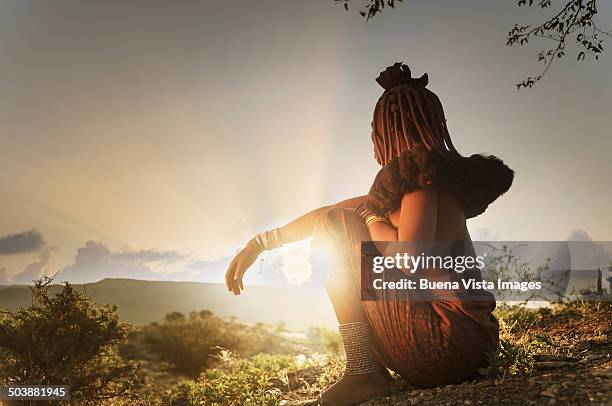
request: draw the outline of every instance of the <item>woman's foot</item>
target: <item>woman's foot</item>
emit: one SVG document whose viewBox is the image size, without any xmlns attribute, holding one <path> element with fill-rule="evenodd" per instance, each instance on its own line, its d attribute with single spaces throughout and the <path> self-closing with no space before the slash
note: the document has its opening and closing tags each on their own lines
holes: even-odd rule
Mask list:
<svg viewBox="0 0 612 406">
<path fill-rule="evenodd" d="M 338 381 L 323 392 L 321 396 L 321 404 L 325 406 L 344 406 L 355 405 L 377 397 L 389 395 L 390 391 L 390 374 L 384 369 L 373 373 L 360 375 L 345 375 Z"/>
</svg>

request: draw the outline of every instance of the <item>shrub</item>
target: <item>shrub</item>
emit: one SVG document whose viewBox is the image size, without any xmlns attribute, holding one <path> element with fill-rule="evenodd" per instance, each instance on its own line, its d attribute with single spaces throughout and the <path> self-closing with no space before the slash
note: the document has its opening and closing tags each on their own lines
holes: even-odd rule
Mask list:
<svg viewBox="0 0 612 406">
<path fill-rule="evenodd" d="M 277 405 L 280 401 L 283 390 L 287 389 L 288 381 L 287 374 L 297 369 L 293 356 L 285 356 L 260 354 L 248 359 L 237 359 L 232 356 L 225 356 L 219 367 L 204 371 L 197 381 L 183 381 L 161 400 L 162 403 L 175 406 L 192 405 Z"/>
<path fill-rule="evenodd" d="M 66 385 L 70 387 L 71 403 L 101 405 L 112 399 L 129 398 L 137 366 L 133 363 L 124 363 L 115 351 L 116 345 L 125 341 L 129 326 L 119 321 L 116 306 L 97 307 L 88 299 L 75 290 L 69 283 L 65 283 L 61 291 L 53 297 L 49 294 L 50 277 L 35 282 L 31 288 L 33 295 L 32 305 L 14 314 L 3 308 L 0 320 L 0 385 L 21 384 Z"/>
<path fill-rule="evenodd" d="M 552 309 L 547 307 L 535 308 L 536 309 L 527 308 L 524 304 L 510 305 L 506 303 L 502 303 L 497 305 L 495 312 L 496 317 L 504 322 L 507 327 L 508 331 L 522 331 L 536 326 L 546 317 L 552 315 Z"/>
<path fill-rule="evenodd" d="M 319 334 L 322 345 L 326 352 L 335 355 L 339 355 L 342 351 L 342 347 L 343 349 L 341 338 L 339 334 L 336 330 L 325 328 L 319 328 Z"/>
<path fill-rule="evenodd" d="M 179 374 L 192 378 L 198 377 L 203 370 L 214 366 L 222 350 L 228 350 L 243 357 L 248 357 L 261 352 L 276 354 L 297 352 L 296 344 L 288 340 L 276 331 L 276 327 L 263 324 L 250 325 L 239 323 L 231 319 L 227 320 L 215 315 L 209 311 L 205 310 L 198 312 L 191 312 L 188 318 L 178 312 L 168 314 L 164 323 L 154 323 L 143 328 L 134 339 L 139 340 L 162 361 L 170 364 L 173 371 Z"/>
<path fill-rule="evenodd" d="M 240 338 L 226 328 L 222 319 L 213 315 L 188 319 L 178 312 L 173 312 L 166 316 L 166 322 L 161 324 L 151 324 L 142 330 L 143 343 L 162 360 L 170 364 L 176 372 L 194 378 L 198 376 L 202 370 L 210 366 L 214 355 L 218 354 L 220 347 L 236 350 L 240 345 Z"/>
<path fill-rule="evenodd" d="M 488 367 L 480 369 L 480 373 L 486 376 L 493 377 L 500 376 L 504 378 L 507 376 L 513 376 L 519 374 L 527 374 L 532 371 L 534 361 L 532 355 L 527 347 L 516 345 L 509 341 L 505 340 L 500 340 L 500 345 L 497 350 L 487 354 Z"/>
</svg>

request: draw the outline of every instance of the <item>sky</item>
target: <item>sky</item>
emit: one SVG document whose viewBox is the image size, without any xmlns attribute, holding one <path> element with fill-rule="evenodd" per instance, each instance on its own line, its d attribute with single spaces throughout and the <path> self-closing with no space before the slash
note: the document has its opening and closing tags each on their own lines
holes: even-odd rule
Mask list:
<svg viewBox="0 0 612 406">
<path fill-rule="evenodd" d="M 578 230 L 594 240 L 612 240 L 611 136 L 612 58 L 608 52 L 598 61 L 576 62 L 574 53 L 552 66 L 544 80 L 532 89 L 517 91 L 515 83 L 540 71 L 536 52 L 549 44 L 541 41 L 524 48 L 506 48 L 505 35 L 514 24 L 539 21 L 550 12 L 516 7 L 515 2 L 465 1 L 406 2 L 365 24 L 355 9 L 349 12 L 329 1 L 52 1 L 5 0 L 0 3 L 0 175 L 0 283 L 24 283 L 43 273 L 74 282 L 94 281 L 106 277 L 211 281 L 221 282 L 224 269 L 236 250 L 256 233 L 283 224 L 311 209 L 367 193 L 378 167 L 373 157 L 370 130 L 373 108 L 382 90 L 373 80 L 385 67 L 399 61 L 407 62 L 416 77 L 427 71 L 431 88 L 442 99 L 452 140 L 462 154 L 487 153 L 499 156 L 516 171 L 514 186 L 482 215 L 467 222 L 474 239 L 521 240 L 565 240 Z M 284 283 L 283 269 L 295 283 L 311 272 L 306 242 L 263 257 L 246 278 L 248 283 Z M 598 19 L 604 29 L 612 26 L 612 5 L 603 1 Z"/>
</svg>

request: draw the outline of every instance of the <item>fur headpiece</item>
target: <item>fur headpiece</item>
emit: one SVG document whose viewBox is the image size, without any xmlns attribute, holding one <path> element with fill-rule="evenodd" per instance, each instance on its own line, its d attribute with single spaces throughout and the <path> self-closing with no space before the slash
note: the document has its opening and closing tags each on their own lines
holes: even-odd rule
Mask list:
<svg viewBox="0 0 612 406">
<path fill-rule="evenodd" d="M 466 218 L 472 218 L 484 212 L 489 205 L 510 188 L 514 177 L 514 171 L 495 156 L 478 154 L 468 157 L 464 157 L 436 148 L 429 150 L 421 144 L 416 144 L 411 151 L 405 151 L 400 156 L 393 159 L 383 168 L 379 171 L 369 192 L 368 197 L 367 207 L 379 214 L 383 215 L 400 207 L 403 195 L 419 189 L 433 188 L 450 193 L 455 196 L 463 208 Z"/>
</svg>

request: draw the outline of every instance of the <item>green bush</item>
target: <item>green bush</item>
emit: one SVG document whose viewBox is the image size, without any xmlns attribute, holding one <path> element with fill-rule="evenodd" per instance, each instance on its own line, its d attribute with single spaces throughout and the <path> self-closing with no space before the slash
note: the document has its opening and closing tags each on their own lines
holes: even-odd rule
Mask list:
<svg viewBox="0 0 612 406">
<path fill-rule="evenodd" d="M 480 370 L 481 374 L 488 376 L 505 377 L 509 376 L 530 374 L 534 370 L 535 359 L 541 356 L 558 356 L 558 348 L 555 344 L 554 338 L 542 332 L 541 328 L 547 324 L 564 317 L 578 317 L 586 315 L 593 316 L 601 313 L 602 319 L 608 319 L 612 307 L 612 303 L 608 302 L 582 301 L 574 302 L 556 302 L 547 307 L 533 308 L 527 308 L 524 303 L 516 305 L 501 303 L 494 312 L 500 323 L 500 345 L 498 349 L 488 354 L 488 367 Z"/>
<path fill-rule="evenodd" d="M 278 354 L 299 352 L 297 344 L 286 339 L 278 331 L 278 327 L 260 323 L 253 325 L 239 323 L 232 319 L 225 319 L 215 315 L 209 311 L 205 310 L 198 312 L 191 312 L 187 318 L 182 313 L 174 312 L 167 315 L 164 323 L 154 323 L 145 327 L 139 332 L 133 334 L 129 340 L 140 341 L 162 361 L 168 363 L 175 373 L 192 378 L 198 377 L 203 370 L 214 366 L 221 351 L 228 350 L 242 357 L 247 357 L 260 353 Z"/>
<path fill-rule="evenodd" d="M 241 345 L 241 340 L 239 336 L 227 328 L 223 320 L 213 315 L 205 314 L 201 317 L 187 319 L 181 313 L 173 312 L 166 316 L 166 322 L 161 324 L 154 323 L 142 329 L 142 342 L 162 360 L 170 364 L 176 372 L 194 378 L 198 376 L 202 370 L 210 366 L 221 347 L 236 351 Z"/>
<path fill-rule="evenodd" d="M 497 350 L 487 354 L 488 367 L 480 369 L 480 373 L 485 376 L 494 377 L 500 376 L 504 378 L 508 376 L 512 376 L 520 374 L 529 374 L 533 369 L 533 365 L 534 361 L 533 356 L 530 352 L 528 347 L 516 345 L 510 341 L 504 340 L 500 340 L 500 345 Z"/>
<path fill-rule="evenodd" d="M 293 357 L 287 356 L 260 354 L 248 359 L 236 359 L 231 356 L 225 356 L 218 367 L 204 371 L 196 381 L 183 381 L 170 392 L 160 399 L 161 403 L 175 406 L 198 405 L 206 406 L 211 405 L 277 405 L 281 398 L 282 392 L 287 389 L 288 381 L 287 374 L 298 370 Z"/>
<path fill-rule="evenodd" d="M 338 331 L 326 328 L 320 328 L 318 332 L 320 337 L 321 343 L 325 351 L 331 354 L 336 355 L 340 355 L 343 349 L 342 342 L 340 335 Z"/>
<path fill-rule="evenodd" d="M 33 294 L 32 305 L 15 313 L 2 309 L 0 319 L 0 385 L 16 384 L 69 385 L 72 403 L 101 405 L 111 401 L 116 405 L 119 400 L 131 397 L 130 391 L 137 366 L 133 363 L 126 363 L 116 354 L 116 345 L 124 341 L 129 327 L 119 320 L 116 307 L 112 306 L 98 307 L 67 283 L 57 295 L 51 297 L 48 291 L 51 279 L 37 280 L 31 289 Z"/>
<path fill-rule="evenodd" d="M 551 308 L 547 307 L 535 308 L 533 309 L 525 307 L 525 304 L 510 305 L 506 303 L 502 303 L 497 305 L 495 312 L 496 317 L 504 322 L 509 330 L 510 331 L 522 331 L 536 326 L 546 317 L 550 316 L 553 312 Z"/>
</svg>

